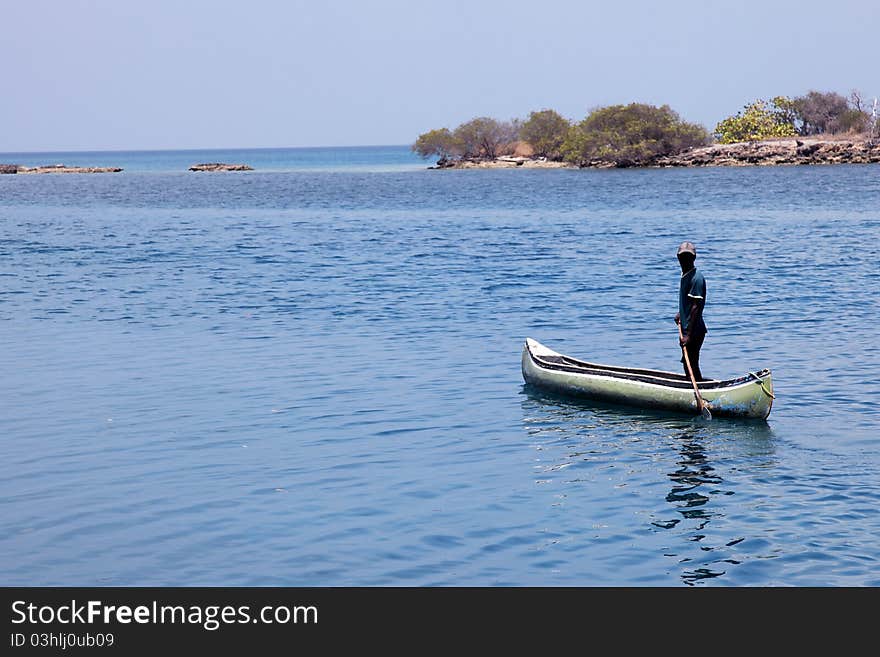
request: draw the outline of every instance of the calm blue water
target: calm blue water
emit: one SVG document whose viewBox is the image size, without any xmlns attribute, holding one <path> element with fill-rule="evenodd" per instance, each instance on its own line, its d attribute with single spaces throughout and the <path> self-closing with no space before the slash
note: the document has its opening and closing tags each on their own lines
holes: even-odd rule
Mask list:
<svg viewBox="0 0 880 657">
<path fill-rule="evenodd" d="M 403 147 L 367 149 L 35 155 L 31 163 L 121 165 L 122 174 L 0 176 L 0 437 L 0 583 L 7 585 L 367 585 L 880 586 L 880 301 L 880 166 L 628 171 L 510 170 L 429 171 Z M 676 246 L 685 238 L 696 242 L 709 293 L 703 373 L 722 378 L 765 366 L 773 368 L 777 402 L 767 423 L 700 419 L 602 407 L 541 394 L 522 385 L 519 355 L 526 335 L 573 356 L 624 365 L 678 370 Z M 263 165 L 244 173 L 188 173 L 190 163 L 220 160 Z M 0 162 L 28 163 L 23 156 L 0 155 Z"/>
</svg>

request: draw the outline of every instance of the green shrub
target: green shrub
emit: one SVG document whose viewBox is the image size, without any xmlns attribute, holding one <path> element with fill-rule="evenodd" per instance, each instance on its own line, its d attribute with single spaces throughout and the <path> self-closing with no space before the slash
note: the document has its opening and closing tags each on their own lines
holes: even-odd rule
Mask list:
<svg viewBox="0 0 880 657">
<path fill-rule="evenodd" d="M 561 149 L 571 125 L 569 121 L 550 108 L 544 110 L 531 112 L 528 119 L 521 125 L 519 137 L 532 147 L 536 156 L 557 160 L 562 158 Z"/>
<path fill-rule="evenodd" d="M 564 160 L 584 166 L 594 163 L 608 163 L 620 167 L 645 165 L 657 157 L 674 154 L 708 142 L 708 133 L 702 126 L 685 122 L 667 104 L 660 107 L 645 104 L 634 103 L 627 105 L 617 105 L 600 108 L 593 111 L 581 122 L 570 128 L 561 149 Z"/>
<path fill-rule="evenodd" d="M 720 143 L 731 143 L 793 136 L 797 134 L 793 121 L 795 108 L 791 101 L 784 97 L 777 97 L 769 104 L 761 99 L 745 106 L 743 110 L 735 115 L 727 118 L 717 124 L 714 133 Z"/>
<path fill-rule="evenodd" d="M 866 133 L 870 130 L 871 116 L 865 112 L 854 108 L 847 108 L 836 120 L 832 126 L 833 132 L 843 132 Z"/>
</svg>

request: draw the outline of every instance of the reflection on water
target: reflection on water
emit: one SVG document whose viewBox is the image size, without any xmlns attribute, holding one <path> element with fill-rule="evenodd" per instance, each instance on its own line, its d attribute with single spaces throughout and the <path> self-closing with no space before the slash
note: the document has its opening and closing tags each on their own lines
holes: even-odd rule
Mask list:
<svg viewBox="0 0 880 657">
<path fill-rule="evenodd" d="M 522 405 L 524 426 L 541 454 L 542 472 L 556 472 L 566 469 L 606 473 L 611 468 L 625 468 L 626 480 L 613 486 L 613 503 L 619 511 L 631 504 L 630 515 L 647 519 L 648 530 L 656 533 L 659 539 L 655 544 L 665 558 L 674 560 L 677 577 L 687 585 L 724 576 L 730 567 L 741 564 L 735 548 L 748 537 L 728 534 L 734 519 L 728 517 L 731 505 L 726 501 L 739 493 L 734 478 L 737 470 L 771 468 L 775 465 L 773 432 L 766 421 L 722 419 L 710 421 L 674 414 L 592 403 L 549 393 L 524 385 Z M 565 480 L 567 498 L 578 496 L 578 489 L 590 489 L 584 499 L 593 505 L 602 498 L 594 488 L 605 484 L 602 477 L 582 475 Z M 621 533 L 618 549 L 629 549 L 625 534 Z M 645 523 L 631 527 L 633 533 L 645 532 Z M 593 508 L 589 511 L 601 517 L 603 509 Z M 734 473 L 728 482 L 724 473 Z"/>
<path fill-rule="evenodd" d="M 713 474 L 714 468 L 709 464 L 702 444 L 694 434 L 685 432 L 680 438 L 684 441 L 681 447 L 682 460 L 678 461 L 680 468 L 668 474 L 675 484 L 665 500 L 675 506 L 684 518 L 702 520 L 697 529 L 702 529 L 711 517 L 711 513 L 701 507 L 709 501 L 709 497 L 699 492 L 699 487 L 708 483 L 722 484 L 721 478 Z M 651 524 L 668 529 L 677 525 L 681 519 L 675 518 L 666 522 L 656 521 Z"/>
<path fill-rule="evenodd" d="M 680 441 L 679 451 L 682 457 L 677 462 L 678 468 L 667 475 L 675 483 L 666 498 L 684 519 L 693 521 L 693 527 L 690 531 L 692 541 L 699 542 L 706 538 L 706 534 L 702 533 L 716 513 L 708 504 L 710 500 L 710 494 L 734 494 L 720 488 L 724 482 L 709 462 L 703 441 L 696 432 L 684 432 L 676 439 Z M 722 576 L 724 572 L 704 567 L 682 572 L 682 579 L 688 582 L 695 580 Z M 673 528 L 680 520 L 676 518 L 666 522 L 653 522 L 654 525 L 666 529 Z M 716 487 L 707 490 L 711 484 Z M 713 549 L 705 546 L 706 551 Z"/>
</svg>

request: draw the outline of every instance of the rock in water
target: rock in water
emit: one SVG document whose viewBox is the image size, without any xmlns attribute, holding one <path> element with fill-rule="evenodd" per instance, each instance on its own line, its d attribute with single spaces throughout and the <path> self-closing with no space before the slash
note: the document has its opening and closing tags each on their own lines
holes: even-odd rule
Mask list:
<svg viewBox="0 0 880 657">
<path fill-rule="evenodd" d="M 248 165 L 244 164 L 214 163 L 201 163 L 189 167 L 189 171 L 249 171 L 254 169 Z"/>
<path fill-rule="evenodd" d="M 61 164 L 53 164 L 34 167 L 17 166 L 17 174 L 33 174 L 56 173 L 98 173 L 119 172 L 123 170 L 121 167 L 90 167 L 68 166 Z"/>
</svg>

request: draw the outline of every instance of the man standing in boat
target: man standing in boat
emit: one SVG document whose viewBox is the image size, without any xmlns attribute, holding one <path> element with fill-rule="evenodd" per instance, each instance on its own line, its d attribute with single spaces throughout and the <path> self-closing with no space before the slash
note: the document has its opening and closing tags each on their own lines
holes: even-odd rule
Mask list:
<svg viewBox="0 0 880 657">
<path fill-rule="evenodd" d="M 679 311 L 675 316 L 675 322 L 681 326 L 682 334 L 680 345 L 687 353 L 695 380 L 700 381 L 705 380 L 702 376 L 699 364 L 699 355 L 707 330 L 703 317 L 703 311 L 706 300 L 706 282 L 701 272 L 695 267 L 696 249 L 693 243 L 686 241 L 679 246 L 677 255 L 682 271 L 679 294 Z M 685 373 L 689 375 L 683 354 L 681 361 L 684 365 Z"/>
</svg>

